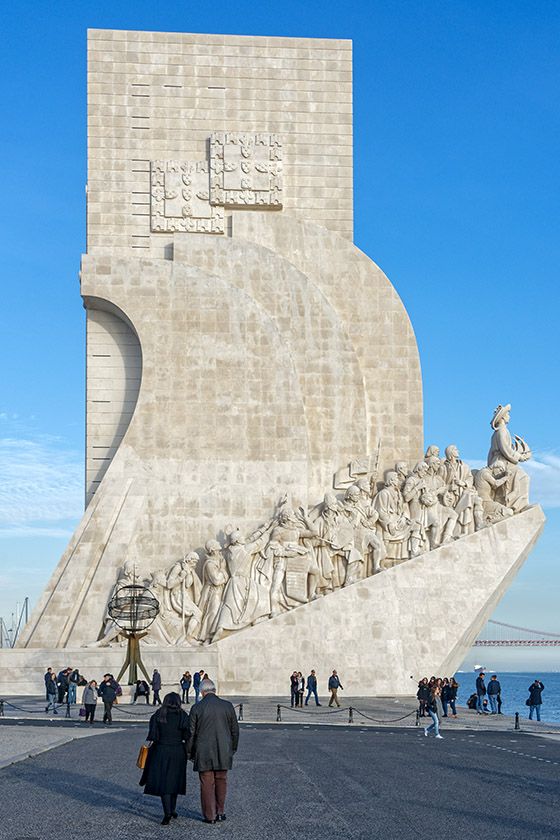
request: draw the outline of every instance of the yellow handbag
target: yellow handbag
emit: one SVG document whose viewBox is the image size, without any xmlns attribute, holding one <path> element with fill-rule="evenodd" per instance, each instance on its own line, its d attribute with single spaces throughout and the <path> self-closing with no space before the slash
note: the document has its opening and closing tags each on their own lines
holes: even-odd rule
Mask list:
<svg viewBox="0 0 560 840">
<path fill-rule="evenodd" d="M 143 770 L 145 767 L 149 750 L 149 747 L 145 745 L 141 745 L 139 753 L 138 758 L 136 763 L 137 767 Z"/>
</svg>

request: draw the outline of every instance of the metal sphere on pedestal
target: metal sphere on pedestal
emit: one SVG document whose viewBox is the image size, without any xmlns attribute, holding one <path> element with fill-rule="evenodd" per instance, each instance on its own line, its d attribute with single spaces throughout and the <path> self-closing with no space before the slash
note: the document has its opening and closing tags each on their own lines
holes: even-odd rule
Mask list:
<svg viewBox="0 0 560 840">
<path fill-rule="evenodd" d="M 140 585 L 129 585 L 118 588 L 108 604 L 108 613 L 117 626 L 128 633 L 143 633 L 148 629 L 159 613 L 159 602 L 147 587 Z"/>
</svg>

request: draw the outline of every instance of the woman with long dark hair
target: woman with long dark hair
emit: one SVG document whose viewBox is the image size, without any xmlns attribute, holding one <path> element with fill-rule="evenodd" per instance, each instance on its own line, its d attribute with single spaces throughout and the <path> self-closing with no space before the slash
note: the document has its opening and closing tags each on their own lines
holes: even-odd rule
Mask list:
<svg viewBox="0 0 560 840">
<path fill-rule="evenodd" d="M 168 825 L 171 819 L 179 817 L 176 810 L 177 796 L 186 794 L 186 743 L 188 736 L 188 715 L 181 707 L 181 698 L 177 693 L 171 692 L 166 695 L 160 708 L 151 716 L 147 740 L 151 743 L 145 767 L 139 784 L 145 786 L 144 793 L 149 795 L 160 796 L 164 812 L 163 825 Z"/>
<path fill-rule="evenodd" d="M 426 710 L 427 702 L 430 696 L 430 690 L 427 677 L 424 677 L 418 684 L 417 698 L 419 702 L 419 706 L 418 713 L 419 717 L 426 717 Z"/>
</svg>

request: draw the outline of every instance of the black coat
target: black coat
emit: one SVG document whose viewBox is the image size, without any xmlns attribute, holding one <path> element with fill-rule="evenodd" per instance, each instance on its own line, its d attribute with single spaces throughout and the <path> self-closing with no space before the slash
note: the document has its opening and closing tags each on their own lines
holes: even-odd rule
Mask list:
<svg viewBox="0 0 560 840">
<path fill-rule="evenodd" d="M 430 694 L 430 690 L 428 684 L 419 683 L 417 694 L 418 700 L 428 701 Z"/>
<path fill-rule="evenodd" d="M 98 693 L 104 702 L 114 703 L 117 695 L 116 691 L 117 689 L 117 684 L 112 678 L 108 683 L 104 679 L 98 687 Z"/>
<path fill-rule="evenodd" d="M 531 705 L 542 705 L 542 692 L 544 689 L 544 685 L 541 681 L 536 681 L 529 687 L 530 697 L 530 701 Z"/>
<path fill-rule="evenodd" d="M 168 710 L 166 723 L 157 720 L 158 711 L 151 717 L 147 740 L 152 741 L 145 767 L 139 784 L 145 786 L 144 794 L 160 796 L 166 794 L 186 794 L 186 741 L 188 734 L 188 716 L 183 710 L 175 711 Z"/>
<path fill-rule="evenodd" d="M 197 771 L 216 770 L 228 770 L 232 768 L 233 756 L 237 749 L 239 736 L 239 729 L 236 714 L 233 706 L 230 702 L 219 698 L 213 693 L 207 693 L 201 701 L 192 708 L 189 717 L 188 756 L 194 760 L 193 770 Z"/>
<path fill-rule="evenodd" d="M 485 696 L 487 692 L 485 683 L 483 678 L 479 676 L 476 681 L 476 690 L 477 696 Z"/>
</svg>

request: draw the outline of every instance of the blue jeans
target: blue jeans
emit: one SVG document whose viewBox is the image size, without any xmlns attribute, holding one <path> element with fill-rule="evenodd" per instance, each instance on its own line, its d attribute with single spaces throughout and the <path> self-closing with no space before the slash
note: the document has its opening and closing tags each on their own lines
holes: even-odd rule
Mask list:
<svg viewBox="0 0 560 840">
<path fill-rule="evenodd" d="M 489 694 L 488 696 L 489 704 L 491 709 L 491 713 L 493 714 L 497 714 L 498 712 L 497 694 Z"/>
<path fill-rule="evenodd" d="M 195 695 L 195 703 L 198 703 L 200 690 L 198 685 L 194 687 Z"/>
<path fill-rule="evenodd" d="M 448 701 L 446 700 L 442 700 L 443 714 L 444 717 L 447 717 L 447 705 Z"/>
<path fill-rule="evenodd" d="M 298 699 L 297 695 L 298 695 L 297 689 L 291 688 L 291 705 L 292 707 L 296 704 L 298 703 Z"/>
<path fill-rule="evenodd" d="M 484 695 L 478 695 L 477 698 L 477 711 L 479 711 L 484 714 L 484 707 L 483 705 Z"/>
<path fill-rule="evenodd" d="M 529 719 L 532 720 L 533 718 L 533 710 L 537 711 L 536 712 L 536 717 L 537 721 L 541 721 L 540 713 L 541 705 L 543 704 L 538 704 L 536 705 L 531 705 L 529 708 Z"/>
<path fill-rule="evenodd" d="M 320 705 L 318 699 L 317 688 L 311 689 L 313 688 L 308 688 L 308 692 L 307 697 L 305 701 L 306 706 L 311 695 L 312 694 L 314 694 L 315 698 L 316 705 Z"/>
<path fill-rule="evenodd" d="M 70 682 L 68 688 L 68 702 L 72 704 L 76 704 L 76 687 L 77 689 L 76 683 Z"/>
<path fill-rule="evenodd" d="M 50 707 L 52 703 L 53 711 L 54 712 L 56 712 L 56 708 L 57 704 L 56 695 L 49 695 L 49 700 L 46 709 L 47 712 Z"/>
<path fill-rule="evenodd" d="M 432 719 L 433 723 L 428 727 L 427 727 L 426 731 L 430 731 L 430 730 L 435 728 L 435 734 L 438 735 L 439 733 L 439 724 L 437 715 L 432 711 L 428 709 L 429 714 Z"/>
</svg>

